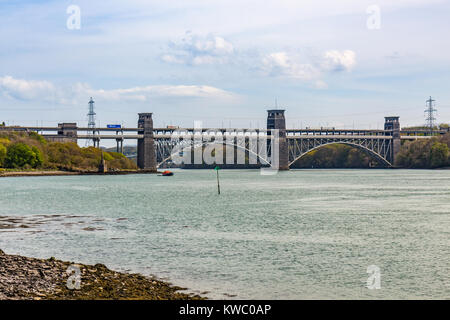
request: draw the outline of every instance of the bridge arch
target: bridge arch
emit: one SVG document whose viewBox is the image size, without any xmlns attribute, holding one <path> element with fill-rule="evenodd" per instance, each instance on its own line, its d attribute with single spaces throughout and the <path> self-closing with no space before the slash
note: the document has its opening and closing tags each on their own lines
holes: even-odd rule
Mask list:
<svg viewBox="0 0 450 320">
<path fill-rule="evenodd" d="M 392 164 L 381 155 L 373 150 L 359 144 L 345 141 L 332 141 L 334 142 L 329 142 L 321 144 L 310 149 L 297 156 L 296 157 L 293 161 L 289 162 L 289 167 L 292 165 L 301 158 L 306 155 L 312 151 L 316 150 L 328 145 L 339 144 L 349 145 L 350 146 L 366 152 L 385 165 L 392 168 Z"/>
<path fill-rule="evenodd" d="M 266 159 L 257 153 L 249 149 L 237 144 L 233 143 L 228 143 L 224 142 L 220 143 L 217 143 L 213 141 L 204 141 L 200 144 L 194 145 L 193 148 L 194 149 L 202 147 L 202 148 L 208 145 L 230 146 L 235 147 L 245 152 L 246 151 L 260 160 L 260 162 L 265 164 L 266 165 L 271 166 L 271 163 Z M 172 158 L 173 152 L 172 153 L 173 147 L 170 152 L 170 155 L 163 159 L 161 162 L 157 163 L 157 168 L 160 168 L 160 166 Z M 186 147 L 192 146 L 192 144 L 187 144 Z"/>
</svg>

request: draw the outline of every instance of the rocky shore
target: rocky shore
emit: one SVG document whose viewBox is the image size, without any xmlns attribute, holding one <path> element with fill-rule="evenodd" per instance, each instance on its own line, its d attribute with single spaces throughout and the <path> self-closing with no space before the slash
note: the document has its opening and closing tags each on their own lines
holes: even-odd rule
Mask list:
<svg viewBox="0 0 450 320">
<path fill-rule="evenodd" d="M 87 265 L 58 260 L 52 257 L 48 259 L 41 259 L 25 257 L 17 255 L 9 255 L 0 250 L 0 299 L 22 300 L 59 300 L 63 299 L 90 300 L 106 299 L 110 300 L 127 299 L 150 300 L 194 300 L 205 299 L 197 295 L 178 292 L 186 289 L 178 287 L 152 277 L 148 277 L 138 274 L 130 274 L 113 271 L 101 264 Z M 79 277 L 75 270 L 80 270 Z"/>
</svg>

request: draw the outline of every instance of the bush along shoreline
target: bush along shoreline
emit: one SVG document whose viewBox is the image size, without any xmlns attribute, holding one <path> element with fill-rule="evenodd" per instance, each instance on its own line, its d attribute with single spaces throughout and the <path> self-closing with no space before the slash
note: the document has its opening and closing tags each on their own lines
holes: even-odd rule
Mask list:
<svg viewBox="0 0 450 320">
<path fill-rule="evenodd" d="M 395 165 L 400 168 L 417 169 L 431 169 L 446 168 L 450 167 L 450 133 L 446 133 L 445 135 L 435 136 L 429 139 L 423 139 L 412 141 L 407 141 L 403 143 L 397 156 Z"/>
<path fill-rule="evenodd" d="M 94 147 L 81 148 L 75 143 L 48 142 L 40 135 L 34 132 L 27 133 L 21 132 L 0 132 L 0 168 L 0 172 L 17 171 L 56 171 L 83 172 L 97 172 L 102 158 L 102 153 L 106 165 L 109 171 L 137 171 L 136 163 L 119 153 L 113 152 L 106 152 Z"/>
<path fill-rule="evenodd" d="M 0 300 L 113 300 L 204 300 L 205 298 L 195 294 L 178 292 L 185 289 L 171 284 L 153 277 L 148 277 L 138 274 L 131 274 L 113 271 L 102 264 L 88 265 L 58 260 L 52 257 L 48 259 L 40 259 L 6 254 L 0 248 Z"/>
</svg>

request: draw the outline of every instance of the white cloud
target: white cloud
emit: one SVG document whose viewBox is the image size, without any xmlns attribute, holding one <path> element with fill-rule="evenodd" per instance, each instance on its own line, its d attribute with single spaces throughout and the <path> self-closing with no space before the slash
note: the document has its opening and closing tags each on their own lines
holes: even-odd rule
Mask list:
<svg viewBox="0 0 450 320">
<path fill-rule="evenodd" d="M 169 46 L 169 53 L 163 55 L 161 59 L 165 62 L 182 64 L 197 65 L 205 64 L 222 63 L 226 62 L 230 56 L 234 53 L 234 48 L 232 44 L 221 37 L 210 34 L 206 36 L 195 35 L 187 31 L 184 38 L 179 42 L 171 42 Z"/>
<path fill-rule="evenodd" d="M 42 81 L 30 80 L 16 79 L 11 76 L 0 77 L 0 92 L 4 95 L 8 97 L 20 100 L 30 100 L 38 98 L 47 101 L 53 100 L 59 93 L 58 91 L 52 83 L 48 81 Z"/>
<path fill-rule="evenodd" d="M 48 81 L 43 81 L 16 79 L 10 76 L 0 77 L 0 94 L 13 99 L 35 101 L 44 101 L 65 104 L 75 104 L 85 100 L 87 96 L 92 96 L 102 100 L 138 102 L 147 101 L 155 97 L 183 97 L 206 98 L 220 98 L 224 99 L 237 97 L 232 93 L 215 87 L 204 85 L 160 85 L 140 86 L 128 88 L 108 89 L 95 89 L 85 83 L 76 83 L 70 86 L 63 87 L 59 87 Z"/>
<path fill-rule="evenodd" d="M 286 77 L 312 83 L 315 88 L 323 89 L 327 88 L 327 84 L 320 78 L 330 72 L 350 71 L 356 63 L 356 54 L 350 50 L 339 51 L 335 50 L 331 50 L 324 53 L 321 58 L 313 57 L 307 57 L 286 52 L 277 52 L 268 54 L 262 58 L 262 68 L 269 76 Z"/>
<path fill-rule="evenodd" d="M 186 97 L 209 98 L 215 97 L 218 98 L 231 98 L 235 96 L 233 93 L 217 88 L 211 86 L 201 85 L 157 85 L 119 89 L 106 90 L 102 89 L 92 89 L 88 86 L 84 84 L 77 84 L 77 90 L 79 94 L 90 95 L 99 97 L 105 100 L 145 101 L 146 101 L 154 97 Z"/>
<path fill-rule="evenodd" d="M 164 62 L 173 63 L 182 64 L 184 62 L 183 59 L 178 58 L 173 55 L 167 54 L 166 54 L 161 57 L 161 58 Z"/>
<path fill-rule="evenodd" d="M 286 52 L 276 52 L 265 56 L 262 61 L 263 67 L 269 75 L 276 76 L 285 76 L 302 80 L 311 80 L 318 77 L 319 71 L 312 65 L 308 63 L 300 63 L 293 58 Z"/>
<path fill-rule="evenodd" d="M 331 71 L 349 71 L 353 68 L 356 63 L 356 53 L 350 50 L 345 50 L 341 52 L 336 50 L 331 50 L 324 53 L 323 69 Z"/>
</svg>

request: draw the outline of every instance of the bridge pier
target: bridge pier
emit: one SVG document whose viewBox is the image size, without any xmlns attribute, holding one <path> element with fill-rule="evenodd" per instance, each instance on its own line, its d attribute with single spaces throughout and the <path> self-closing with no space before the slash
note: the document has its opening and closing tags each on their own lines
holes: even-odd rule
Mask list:
<svg viewBox="0 0 450 320">
<path fill-rule="evenodd" d="M 117 146 L 116 147 L 116 152 L 119 153 L 123 154 L 123 138 L 117 138 L 116 141 Z"/>
<path fill-rule="evenodd" d="M 138 127 L 139 133 L 143 134 L 143 138 L 138 138 L 137 151 L 137 163 L 139 168 L 143 170 L 149 171 L 156 172 L 157 168 L 157 165 L 155 149 L 153 127 L 152 113 L 139 113 Z"/>
<path fill-rule="evenodd" d="M 100 138 L 98 137 L 93 137 L 93 141 L 95 149 L 96 148 L 100 148 Z"/>
<path fill-rule="evenodd" d="M 279 170 L 289 170 L 289 162 L 288 145 L 286 135 L 286 127 L 285 116 L 284 114 L 285 110 L 271 109 L 273 110 L 267 110 L 268 114 L 267 121 L 267 129 L 279 129 L 279 138 L 278 142 L 279 150 L 278 154 L 279 156 Z M 273 151 L 275 150 L 270 150 L 270 157 L 277 154 Z M 273 158 L 270 163 L 274 163 Z M 268 135 L 271 135 L 271 132 L 268 132 Z M 270 142 L 268 140 L 268 145 Z"/>
<path fill-rule="evenodd" d="M 401 145 L 400 127 L 399 118 L 398 116 L 388 116 L 390 117 L 385 117 L 385 121 L 384 130 L 386 130 L 391 131 L 390 135 L 392 136 L 392 140 L 390 152 L 388 161 L 394 166 L 397 153 L 399 152 Z"/>
</svg>

